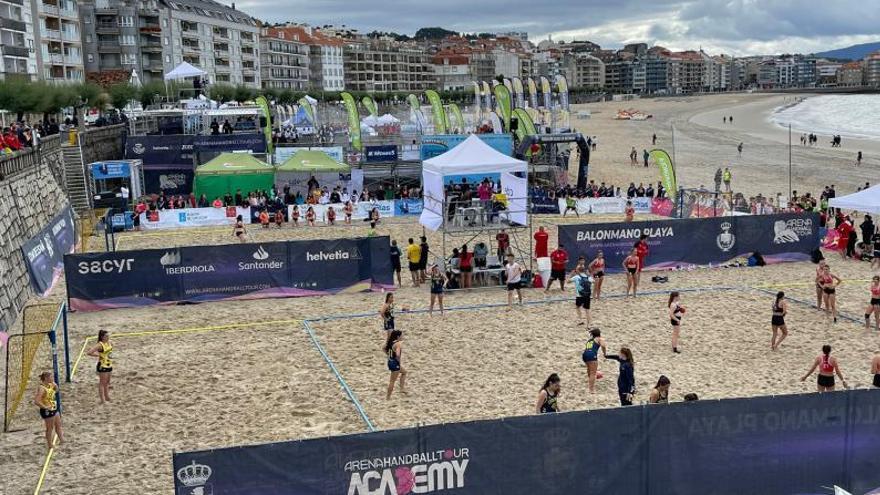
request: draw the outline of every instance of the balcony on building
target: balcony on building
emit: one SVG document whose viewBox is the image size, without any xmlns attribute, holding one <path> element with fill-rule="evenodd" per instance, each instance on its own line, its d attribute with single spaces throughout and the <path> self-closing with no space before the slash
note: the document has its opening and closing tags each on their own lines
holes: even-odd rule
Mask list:
<svg viewBox="0 0 880 495">
<path fill-rule="evenodd" d="M 182 36 L 187 37 L 193 37 L 198 38 L 199 34 L 199 27 L 198 23 L 191 22 L 185 21 L 181 21 L 181 30 Z"/>
<path fill-rule="evenodd" d="M 121 53 L 121 47 L 117 37 L 106 36 L 108 37 L 98 37 L 98 53 Z"/>
<path fill-rule="evenodd" d="M 117 70 L 122 69 L 121 59 L 120 55 L 116 54 L 99 54 L 98 62 L 101 70 Z"/>
<path fill-rule="evenodd" d="M 0 54 L 7 57 L 21 57 L 26 58 L 30 56 L 29 50 L 26 46 L 13 45 L 9 44 L 0 44 Z M 22 41 L 22 45 L 23 45 L 23 38 Z"/>
<path fill-rule="evenodd" d="M 183 60 L 183 61 L 188 63 L 194 66 L 199 67 L 202 65 L 200 57 L 196 56 L 188 56 L 184 55 Z"/>
<path fill-rule="evenodd" d="M 243 46 L 241 48 L 241 56 L 245 58 L 254 58 L 256 54 L 256 53 L 253 47 Z"/>
<path fill-rule="evenodd" d="M 152 53 L 162 53 L 162 45 L 159 36 L 143 36 L 143 34 L 140 38 L 140 47 L 143 52 Z M 186 46 L 184 43 L 184 50 Z"/>
<path fill-rule="evenodd" d="M 256 39 L 253 33 L 242 31 L 240 34 L 240 38 L 242 45 L 251 45 L 255 43 Z"/>
<path fill-rule="evenodd" d="M 118 24 L 115 18 L 96 19 L 95 28 L 97 34 L 117 34 L 120 32 Z"/>
<path fill-rule="evenodd" d="M 229 30 L 225 28 L 217 27 L 213 27 L 213 35 L 214 39 L 227 40 L 229 39 Z"/>
<path fill-rule="evenodd" d="M 140 14 L 138 22 L 138 26 L 141 33 L 154 33 L 158 34 L 161 33 L 161 27 L 158 15 L 154 16 L 147 16 Z"/>
<path fill-rule="evenodd" d="M 215 70 L 219 72 L 231 72 L 231 67 L 230 63 L 228 59 L 218 58 L 214 59 Z"/>
<path fill-rule="evenodd" d="M 25 22 L 17 20 L 0 17 L 0 28 L 5 29 L 12 31 L 27 32 L 27 26 Z"/>
<path fill-rule="evenodd" d="M 213 45 L 213 49 L 215 54 L 216 55 L 223 58 L 227 58 L 229 55 L 229 47 L 228 43 L 216 43 L 216 41 Z"/>
<path fill-rule="evenodd" d="M 200 48 L 198 42 L 188 40 L 184 39 L 182 45 L 182 50 L 184 54 L 193 54 L 198 55 L 200 52 Z"/>
<path fill-rule="evenodd" d="M 60 17 L 60 9 L 58 5 L 57 0 L 42 0 L 38 5 L 40 15 L 45 16 L 51 16 Z"/>
<path fill-rule="evenodd" d="M 156 72 L 160 73 L 164 72 L 164 64 L 160 58 L 151 58 L 143 61 L 142 60 L 143 70 L 149 72 Z"/>
</svg>

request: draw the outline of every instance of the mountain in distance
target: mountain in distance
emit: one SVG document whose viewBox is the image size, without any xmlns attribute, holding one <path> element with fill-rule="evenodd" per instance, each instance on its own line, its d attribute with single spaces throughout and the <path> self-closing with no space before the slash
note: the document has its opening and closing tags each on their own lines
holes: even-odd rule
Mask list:
<svg viewBox="0 0 880 495">
<path fill-rule="evenodd" d="M 854 60 L 860 60 L 871 53 L 880 50 L 880 42 L 859 44 L 844 48 L 832 50 L 814 54 L 817 56 L 831 59 Z"/>
</svg>

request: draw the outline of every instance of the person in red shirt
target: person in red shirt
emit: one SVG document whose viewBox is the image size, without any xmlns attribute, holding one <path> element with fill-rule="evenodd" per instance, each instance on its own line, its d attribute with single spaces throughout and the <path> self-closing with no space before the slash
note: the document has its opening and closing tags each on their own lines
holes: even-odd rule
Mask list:
<svg viewBox="0 0 880 495">
<path fill-rule="evenodd" d="M 566 265 L 568 261 L 568 255 L 562 244 L 559 244 L 556 250 L 550 253 L 551 263 L 551 274 L 546 287 L 545 293 L 549 292 L 551 286 L 554 280 L 559 280 L 560 288 L 564 293 L 564 286 L 566 275 Z"/>
<path fill-rule="evenodd" d="M 643 234 L 640 237 L 639 241 L 636 242 L 635 247 L 639 261 L 638 271 L 639 275 L 645 265 L 645 261 L 649 253 L 649 249 L 647 241 L 648 236 Z"/>
<path fill-rule="evenodd" d="M 542 225 L 534 235 L 535 245 L 535 257 L 539 258 L 548 257 L 548 244 L 549 234 L 545 230 L 545 229 Z"/>
<path fill-rule="evenodd" d="M 459 257 L 459 268 L 461 275 L 462 282 L 461 283 L 461 288 L 466 289 L 471 287 L 472 274 L 473 270 L 473 253 L 468 251 L 467 244 L 463 244 Z"/>
<path fill-rule="evenodd" d="M 498 259 L 501 260 L 505 259 L 509 248 L 510 243 L 509 236 L 503 228 L 496 236 L 496 239 L 498 247 Z"/>
<path fill-rule="evenodd" d="M 633 220 L 635 211 L 631 201 L 627 201 L 625 211 L 625 221 L 628 222 L 632 222 Z"/>
<path fill-rule="evenodd" d="M 850 232 L 853 230 L 852 226 L 848 220 L 848 217 L 845 217 L 842 222 L 838 223 L 837 231 L 839 236 L 837 240 L 837 248 L 840 252 L 843 259 L 846 259 L 847 244 L 849 237 Z"/>
</svg>

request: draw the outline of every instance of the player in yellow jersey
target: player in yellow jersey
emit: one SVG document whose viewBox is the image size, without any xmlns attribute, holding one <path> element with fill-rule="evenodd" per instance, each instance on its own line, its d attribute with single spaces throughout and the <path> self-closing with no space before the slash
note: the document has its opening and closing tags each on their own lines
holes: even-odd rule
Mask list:
<svg viewBox="0 0 880 495">
<path fill-rule="evenodd" d="M 53 446 L 53 437 L 57 435 L 59 443 L 63 442 L 63 438 L 61 414 L 57 407 L 57 386 L 53 380 L 52 373 L 45 371 L 40 374 L 40 384 L 37 390 L 33 403 L 39 407 L 39 413 L 45 424 L 45 434 L 47 446 L 50 450 Z"/>
<path fill-rule="evenodd" d="M 98 359 L 96 367 L 99 379 L 99 396 L 101 403 L 106 402 L 110 402 L 109 391 L 109 387 L 112 370 L 112 362 L 111 355 L 113 347 L 110 341 L 110 333 L 105 330 L 100 330 L 98 334 L 98 343 L 88 351 L 88 354 Z"/>
</svg>

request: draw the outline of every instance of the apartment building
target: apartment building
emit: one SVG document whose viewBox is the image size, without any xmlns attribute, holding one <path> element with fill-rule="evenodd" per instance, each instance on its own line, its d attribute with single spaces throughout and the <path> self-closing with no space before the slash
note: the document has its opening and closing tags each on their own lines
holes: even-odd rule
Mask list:
<svg viewBox="0 0 880 495">
<path fill-rule="evenodd" d="M 838 86 L 853 87 L 862 86 L 864 83 L 864 70 L 861 62 L 857 61 L 840 65 L 835 74 L 836 78 L 835 81 Z"/>
<path fill-rule="evenodd" d="M 311 86 L 326 91 L 342 91 L 346 89 L 345 82 L 345 72 L 344 53 L 345 41 L 336 37 L 330 36 L 319 30 L 307 28 L 310 36 L 310 77 Z"/>
<path fill-rule="evenodd" d="M 274 27 L 264 28 L 261 33 L 260 44 L 260 71 L 263 88 L 282 89 L 288 89 L 300 91 L 307 90 L 310 84 L 309 67 L 309 35 L 301 26 L 290 26 L 288 27 Z"/>
<path fill-rule="evenodd" d="M 398 91 L 422 91 L 435 88 L 434 71 L 428 54 L 416 45 L 409 43 L 402 43 L 389 39 L 361 39 L 345 39 L 346 44 L 343 52 L 344 66 L 345 88 L 354 91 L 381 92 Z"/>
<path fill-rule="evenodd" d="M 30 2 L 33 26 L 34 47 L 36 58 L 36 71 L 38 78 L 52 83 L 84 82 L 83 53 L 79 12 L 76 0 L 22 0 Z"/>
<path fill-rule="evenodd" d="M 163 60 L 171 54 L 170 45 L 162 43 L 169 31 L 170 13 L 158 0 L 88 0 L 79 4 L 83 31 L 82 39 L 85 55 L 84 68 L 89 79 L 104 82 L 120 82 L 129 80 L 133 71 L 137 72 L 142 82 L 163 81 L 164 72 L 173 68 L 170 63 L 166 64 Z"/>
<path fill-rule="evenodd" d="M 470 58 L 467 54 L 463 54 L 451 52 L 440 52 L 431 57 L 431 63 L 434 70 L 437 90 L 452 91 L 463 90 L 472 86 L 472 82 L 476 80 L 474 76 L 471 72 Z"/>
<path fill-rule="evenodd" d="M 871 87 L 880 87 L 880 51 L 877 51 L 870 54 L 863 59 L 864 80 L 864 84 Z"/>
<path fill-rule="evenodd" d="M 169 10 L 169 28 L 167 33 L 162 29 L 163 47 L 168 46 L 169 50 L 163 61 L 165 67 L 170 69 L 185 61 L 207 72 L 208 83 L 241 84 L 257 88 L 261 87 L 259 43 L 260 29 L 255 19 L 236 9 L 234 3 L 229 7 L 211 0 L 160 0 Z"/>
<path fill-rule="evenodd" d="M 35 79 L 37 75 L 33 33 L 27 26 L 32 22 L 31 4 L 30 0 L 0 0 L 0 56 L 2 60 L 0 67 L 0 79 L 19 78 L 29 80 Z"/>
<path fill-rule="evenodd" d="M 601 88 L 605 87 L 606 71 L 605 63 L 588 52 L 584 51 L 582 52 L 574 52 L 563 55 L 563 61 L 564 73 L 570 87 Z"/>
</svg>

